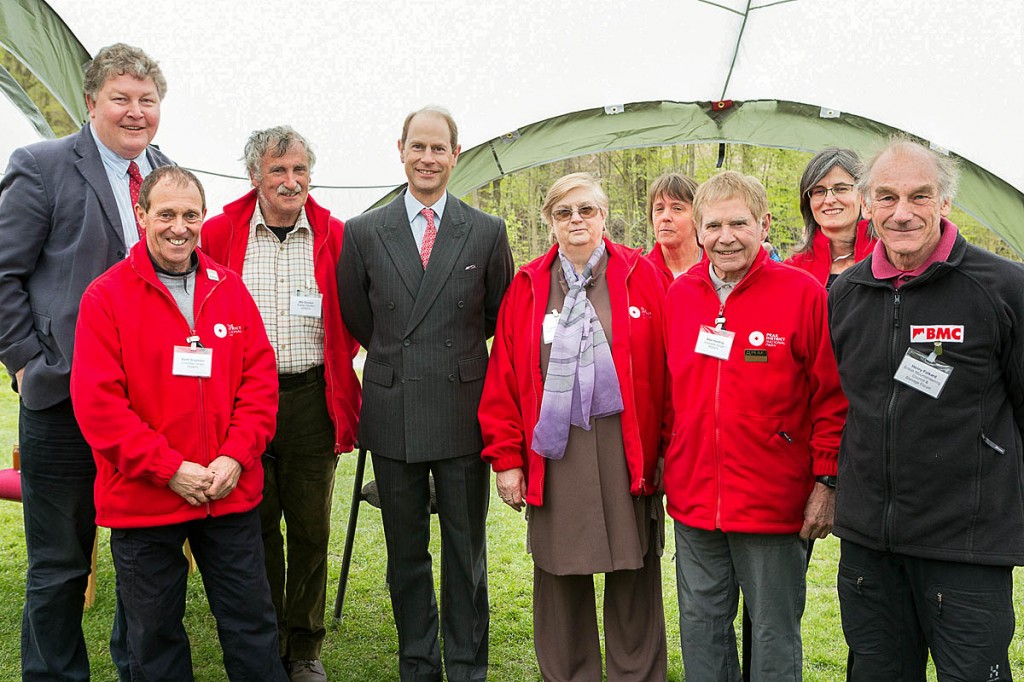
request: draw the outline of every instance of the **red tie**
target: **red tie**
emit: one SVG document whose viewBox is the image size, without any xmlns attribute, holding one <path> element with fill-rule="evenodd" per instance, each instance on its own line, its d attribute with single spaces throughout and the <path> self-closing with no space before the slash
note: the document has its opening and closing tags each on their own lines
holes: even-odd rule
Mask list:
<svg viewBox="0 0 1024 682">
<path fill-rule="evenodd" d="M 131 161 L 128 168 L 129 182 L 129 190 L 134 214 L 134 206 L 138 204 L 140 194 L 140 190 L 143 179 L 139 167 L 135 161 Z M 144 239 L 144 231 L 136 215 L 136 224 L 140 240 Z"/>
<path fill-rule="evenodd" d="M 420 212 L 425 218 L 427 222 L 427 227 L 423 237 L 422 244 L 420 250 L 420 257 L 425 270 L 436 238 L 437 230 L 434 218 L 434 211 L 430 208 L 425 208 Z"/>
</svg>

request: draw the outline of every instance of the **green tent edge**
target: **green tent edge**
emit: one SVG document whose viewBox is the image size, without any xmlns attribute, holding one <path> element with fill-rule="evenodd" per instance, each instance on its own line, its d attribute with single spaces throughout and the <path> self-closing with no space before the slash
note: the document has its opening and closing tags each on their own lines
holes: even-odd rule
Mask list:
<svg viewBox="0 0 1024 682">
<path fill-rule="evenodd" d="M 465 151 L 454 169 L 449 189 L 460 197 L 510 173 L 571 157 L 608 151 L 652 146 L 705 143 L 731 143 L 814 152 L 830 145 L 844 146 L 868 155 L 899 129 L 846 112 L 833 112 L 816 105 L 778 100 L 737 101 L 723 110 L 709 102 L 640 102 L 612 108 L 598 108 L 569 113 L 527 125 Z M 91 57 L 61 18 L 44 0 L 6 0 L 0 4 L 0 44 L 27 66 L 76 121 L 86 121 L 87 112 L 82 94 L 82 66 Z M 1024 257 L 1024 195 L 1010 184 L 967 159 L 960 157 L 962 177 L 955 205 L 1001 237 L 1019 255 Z M 42 137 L 54 123 L 44 126 L 32 114 L 40 109 L 20 88 L 9 87 L 2 90 L 29 119 Z M 397 194 L 399 186 L 373 205 L 381 205 Z"/>
<path fill-rule="evenodd" d="M 716 112 L 712 102 L 640 102 L 616 108 L 616 113 L 608 113 L 603 109 L 591 109 L 562 115 L 528 125 L 462 152 L 448 188 L 456 196 L 463 196 L 499 178 L 524 169 L 582 155 L 640 147 L 705 143 L 729 143 L 814 152 L 831 145 L 851 148 L 866 156 L 882 147 L 890 136 L 903 131 L 857 115 L 828 111 L 815 105 L 777 100 L 735 102 L 731 108 Z M 1024 195 L 1013 186 L 969 160 L 952 154 L 961 165 L 961 182 L 954 204 L 1001 237 L 1019 255 L 1024 257 Z M 399 187 L 374 204 L 381 205 L 401 191 Z"/>
<path fill-rule="evenodd" d="M 44 0 L 4 0 L 0 5 L 0 44 L 31 71 L 67 112 L 73 121 L 84 122 L 88 115 L 82 92 L 83 76 L 82 65 L 92 57 L 57 13 Z M 32 102 L 23 89 L 4 88 L 4 93 L 20 111 L 28 113 L 41 110 L 40 103 Z M 54 121 L 46 121 L 45 127 L 30 115 L 29 120 L 42 137 L 53 137 Z"/>
</svg>

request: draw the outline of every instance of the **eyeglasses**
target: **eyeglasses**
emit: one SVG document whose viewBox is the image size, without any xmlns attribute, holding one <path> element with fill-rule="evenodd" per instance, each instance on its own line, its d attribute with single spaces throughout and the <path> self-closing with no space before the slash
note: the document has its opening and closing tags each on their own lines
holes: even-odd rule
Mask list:
<svg viewBox="0 0 1024 682">
<path fill-rule="evenodd" d="M 571 219 L 574 213 L 578 213 L 581 219 L 588 219 L 596 215 L 599 209 L 595 206 L 591 205 L 583 205 L 575 208 L 561 207 L 552 211 L 552 216 L 559 222 L 565 222 Z"/>
<path fill-rule="evenodd" d="M 816 186 L 807 191 L 806 194 L 811 200 L 818 201 L 823 201 L 830 192 L 836 198 L 848 196 L 854 189 L 853 185 L 844 183 L 840 183 L 829 188 L 821 186 Z"/>
</svg>

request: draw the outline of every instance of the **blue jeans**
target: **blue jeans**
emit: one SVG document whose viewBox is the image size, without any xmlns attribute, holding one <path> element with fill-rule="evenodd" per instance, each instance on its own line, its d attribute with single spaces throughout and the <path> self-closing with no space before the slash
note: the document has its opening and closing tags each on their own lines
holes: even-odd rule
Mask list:
<svg viewBox="0 0 1024 682">
<path fill-rule="evenodd" d="M 211 610 L 215 618 L 228 679 L 267 682 L 288 682 L 278 654 L 277 624 L 266 576 L 258 513 L 255 509 L 248 512 L 201 519 L 179 524 L 147 528 L 115 529 L 111 530 L 111 547 L 127 623 L 129 660 L 133 680 L 183 682 L 194 680 L 189 641 L 182 620 L 185 610 L 188 564 L 182 552 L 183 543 L 188 539 L 200 570 Z"/>
</svg>

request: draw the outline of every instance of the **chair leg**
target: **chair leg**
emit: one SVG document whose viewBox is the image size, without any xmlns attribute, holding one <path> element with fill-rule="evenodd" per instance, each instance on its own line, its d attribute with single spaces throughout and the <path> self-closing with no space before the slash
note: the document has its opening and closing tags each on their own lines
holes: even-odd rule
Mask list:
<svg viewBox="0 0 1024 682">
<path fill-rule="evenodd" d="M 85 595 L 84 608 L 88 609 L 95 603 L 96 597 L 96 582 L 97 568 L 98 546 L 98 532 L 94 540 L 94 545 L 92 553 L 90 573 L 88 577 Z"/>
<path fill-rule="evenodd" d="M 349 573 L 359 508 L 362 498 L 362 484 L 364 476 L 366 455 L 366 448 L 360 448 L 358 453 L 353 488 L 353 493 L 343 555 L 343 559 L 333 617 L 336 621 L 341 617 Z"/>
<path fill-rule="evenodd" d="M 188 572 L 190 576 L 192 574 L 198 569 L 188 539 L 186 539 L 183 547 L 183 551 L 188 563 Z"/>
</svg>

